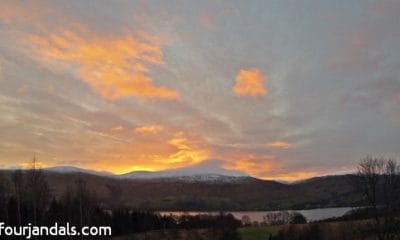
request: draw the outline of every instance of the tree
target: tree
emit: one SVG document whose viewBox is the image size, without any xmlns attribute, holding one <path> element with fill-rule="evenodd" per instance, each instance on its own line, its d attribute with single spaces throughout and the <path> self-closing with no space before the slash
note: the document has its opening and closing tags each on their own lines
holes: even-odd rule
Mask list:
<svg viewBox="0 0 400 240">
<path fill-rule="evenodd" d="M 392 235 L 394 231 L 399 231 L 396 228 L 395 215 L 399 213 L 398 205 L 399 207 L 400 187 L 400 169 L 395 159 L 378 158 L 369 156 L 361 160 L 358 167 L 358 187 L 362 189 L 363 194 L 366 200 L 367 205 L 372 213 L 375 227 L 379 240 L 392 239 Z"/>
<path fill-rule="evenodd" d="M 88 189 L 86 181 L 80 176 L 79 175 L 77 179 L 75 182 L 75 201 L 77 208 L 78 206 L 79 220 L 79 225 L 82 226 L 91 224 L 90 222 L 91 216 L 92 218 L 91 213 L 92 213 L 95 207 L 95 198 L 90 190 Z"/>
<path fill-rule="evenodd" d="M 251 220 L 249 216 L 247 215 L 243 215 L 245 216 L 242 216 L 241 220 L 243 225 L 246 226 L 250 226 L 251 224 Z"/>
<path fill-rule="evenodd" d="M 297 212 L 293 212 L 292 214 L 291 212 L 290 223 L 291 224 L 306 224 L 307 222 L 307 221 L 306 217 L 301 214 L 302 213 Z"/>
<path fill-rule="evenodd" d="M 0 178 L 0 221 L 2 221 L 7 222 L 8 220 L 7 208 L 9 195 L 9 192 L 7 180 L 1 175 Z"/>
<path fill-rule="evenodd" d="M 399 233 L 400 231 L 399 226 L 400 222 L 396 221 L 396 216 L 400 213 L 399 209 L 400 205 L 399 197 L 400 199 L 400 167 L 394 159 L 389 159 L 386 161 L 383 182 L 384 180 L 383 187 L 384 191 L 383 195 L 384 221 L 384 231 L 386 239 L 394 239 L 394 234 Z"/>
<path fill-rule="evenodd" d="M 12 177 L 12 182 L 14 190 L 14 195 L 16 203 L 16 213 L 17 224 L 21 226 L 22 222 L 21 206 L 22 206 L 23 186 L 23 175 L 21 170 L 17 170 L 13 172 Z"/>
<path fill-rule="evenodd" d="M 109 201 L 115 205 L 120 204 L 120 200 L 123 192 L 122 186 L 121 188 L 120 184 L 114 183 L 116 184 L 106 184 L 106 186 L 110 194 L 110 197 L 111 201 Z"/>
<path fill-rule="evenodd" d="M 74 209 L 73 202 L 73 191 L 70 185 L 67 185 L 64 192 L 61 197 L 61 201 L 63 206 L 64 206 L 64 217 L 67 222 L 72 223 L 73 223 L 73 213 Z"/>
<path fill-rule="evenodd" d="M 27 172 L 26 177 L 26 185 L 27 197 L 29 201 L 28 203 L 32 213 L 33 224 L 35 225 L 43 219 L 44 213 L 49 203 L 50 195 L 48 184 L 44 175 L 41 169 L 37 168 L 36 163 L 36 157 L 34 156 L 31 167 Z"/>
<path fill-rule="evenodd" d="M 288 211 L 276 211 L 272 212 L 269 212 L 263 216 L 263 222 L 268 225 L 283 225 L 288 224 L 290 223 L 291 215 Z"/>
</svg>

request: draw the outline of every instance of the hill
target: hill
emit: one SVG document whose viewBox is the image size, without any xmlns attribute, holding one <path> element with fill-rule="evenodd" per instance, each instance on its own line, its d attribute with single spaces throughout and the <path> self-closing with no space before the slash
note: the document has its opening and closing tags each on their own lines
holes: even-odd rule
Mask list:
<svg viewBox="0 0 400 240">
<path fill-rule="evenodd" d="M 100 175 L 86 172 L 74 171 L 56 171 L 44 170 L 45 174 L 53 193 L 60 197 L 68 186 L 72 187 L 79 178 L 85 181 L 87 185 L 105 206 L 123 205 L 140 209 L 155 210 L 197 210 L 201 211 L 226 210 L 265 210 L 288 209 L 305 209 L 310 208 L 355 206 L 361 204 L 355 200 L 360 199 L 358 194 L 350 184 L 356 177 L 352 175 L 344 175 L 314 178 L 300 183 L 286 184 L 273 181 L 262 180 L 246 176 L 226 176 L 220 175 L 225 181 L 218 179 L 197 180 L 192 178 L 189 182 L 186 178 L 178 177 L 143 179 L 122 178 L 109 175 Z M 11 170 L 2 170 L 1 174 L 9 178 L 12 172 Z"/>
</svg>

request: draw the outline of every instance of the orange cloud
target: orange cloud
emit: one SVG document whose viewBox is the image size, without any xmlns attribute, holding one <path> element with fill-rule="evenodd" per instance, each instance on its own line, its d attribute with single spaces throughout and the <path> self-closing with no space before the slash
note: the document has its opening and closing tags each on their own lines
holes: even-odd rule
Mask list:
<svg viewBox="0 0 400 240">
<path fill-rule="evenodd" d="M 283 174 L 279 174 L 275 175 L 272 177 L 265 178 L 265 179 L 276 180 L 293 181 L 306 179 L 321 175 L 321 173 L 314 171 L 300 171 L 296 172 L 292 172 Z"/>
<path fill-rule="evenodd" d="M 18 167 L 22 168 L 23 169 L 32 169 L 33 167 L 34 166 L 32 161 L 27 161 L 29 162 L 23 162 L 18 165 Z M 35 168 L 41 169 L 39 168 L 45 168 L 49 166 L 43 162 L 39 161 L 36 161 L 35 164 Z"/>
<path fill-rule="evenodd" d="M 231 159 L 232 161 L 227 162 L 224 166 L 225 168 L 245 172 L 251 176 L 263 178 L 266 172 L 270 172 L 270 171 L 278 166 L 275 157 L 271 155 L 260 154 L 242 153 L 237 153 L 230 156 L 225 156 L 226 159 Z"/>
<path fill-rule="evenodd" d="M 253 68 L 251 69 L 244 69 L 240 70 L 235 79 L 235 85 L 232 89 L 233 93 L 237 96 L 243 96 L 258 97 L 263 96 L 267 94 L 267 90 L 264 86 L 264 77 L 261 72 L 260 70 Z"/>
<path fill-rule="evenodd" d="M 29 1 L 21 2 L 9 0 L 2 0 L 0 4 L 0 22 L 7 24 L 13 23 L 28 24 L 36 23 L 44 18 L 44 15 L 52 11 L 52 9 L 43 2 L 27 2 Z"/>
<path fill-rule="evenodd" d="M 177 151 L 173 154 L 169 155 L 164 161 L 170 163 L 185 163 L 185 165 L 190 164 L 195 164 L 200 162 L 208 158 L 209 158 L 210 154 L 209 150 L 200 147 L 198 142 L 191 140 L 181 135 L 183 133 L 179 133 L 173 138 L 168 140 L 167 143 L 172 146 L 176 148 Z"/>
<path fill-rule="evenodd" d="M 115 100 L 122 97 L 131 96 L 148 99 L 158 99 L 175 100 L 179 99 L 179 95 L 176 91 L 166 87 L 160 86 L 155 86 L 152 79 L 149 75 L 149 66 L 158 66 L 164 64 L 163 59 L 163 54 L 161 48 L 161 40 L 154 36 L 151 36 L 143 33 L 138 36 L 131 35 L 112 37 L 101 37 L 92 34 L 84 28 L 80 26 L 80 31 L 75 32 L 66 30 L 46 36 L 36 35 L 28 37 L 28 46 L 34 51 L 36 56 L 39 60 L 52 67 L 57 67 L 63 70 L 72 70 L 77 77 L 89 85 L 93 90 L 106 99 L 111 100 Z"/>
<path fill-rule="evenodd" d="M 163 130 L 163 126 L 159 125 L 143 125 L 145 126 L 137 127 L 134 129 L 135 133 L 142 134 L 140 135 L 152 134 L 156 134 L 162 131 Z"/>
<path fill-rule="evenodd" d="M 280 141 L 276 141 L 274 142 L 268 143 L 267 146 L 272 148 L 283 149 L 288 149 L 292 147 L 292 144 L 288 143 L 289 142 Z"/>
<path fill-rule="evenodd" d="M 189 166 L 200 162 L 210 158 L 211 153 L 209 147 L 196 133 L 184 132 L 176 132 L 172 129 L 164 127 L 162 134 L 148 134 L 142 138 L 134 138 L 127 141 L 104 142 L 100 141 L 95 148 L 89 150 L 94 152 L 90 160 L 81 161 L 82 167 L 100 170 L 104 170 L 120 174 L 136 170 L 148 170 L 155 171 Z"/>
<path fill-rule="evenodd" d="M 254 177 L 267 180 L 275 180 L 294 181 L 313 177 L 322 175 L 322 173 L 317 171 L 303 171 L 291 170 L 289 171 L 284 169 L 282 163 L 275 156 L 266 154 L 239 153 L 237 153 L 229 156 L 225 156 L 225 159 L 229 159 L 233 161 L 226 161 L 223 168 L 241 171 L 246 173 Z"/>
</svg>

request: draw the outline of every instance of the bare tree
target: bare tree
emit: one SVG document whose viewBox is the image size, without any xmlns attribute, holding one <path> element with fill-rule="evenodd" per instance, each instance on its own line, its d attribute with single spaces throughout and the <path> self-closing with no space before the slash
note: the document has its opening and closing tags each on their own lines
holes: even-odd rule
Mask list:
<svg viewBox="0 0 400 240">
<path fill-rule="evenodd" d="M 79 223 L 81 227 L 85 225 L 91 225 L 90 220 L 92 216 L 91 215 L 94 209 L 95 204 L 94 201 L 95 197 L 91 191 L 89 189 L 85 180 L 79 175 L 75 183 L 75 197 L 77 208 L 78 206 Z M 83 240 L 83 235 L 82 238 Z"/>
<path fill-rule="evenodd" d="M 40 168 L 37 167 L 36 160 L 36 156 L 34 156 L 31 167 L 27 173 L 26 180 L 27 178 L 26 184 L 27 196 L 29 199 L 29 204 L 31 205 L 33 217 L 33 222 L 35 225 L 43 218 L 43 214 L 45 211 L 49 202 L 50 196 L 49 188 L 45 176 Z"/>
<path fill-rule="evenodd" d="M 383 205 L 384 211 L 384 223 L 385 221 L 384 227 L 385 227 L 384 231 L 386 234 L 386 239 L 395 239 L 394 233 L 398 233 L 400 229 L 399 228 L 399 224 L 396 220 L 396 215 L 399 214 L 399 210 L 400 200 L 399 202 L 400 194 L 400 167 L 395 159 L 388 159 L 385 165 L 384 180 L 383 187 L 384 191 L 383 195 L 384 199 Z"/>
<path fill-rule="evenodd" d="M 9 192 L 7 180 L 2 174 L 0 177 L 0 220 L 7 222 L 8 220 L 8 214 L 7 207 L 9 195 Z"/>
<path fill-rule="evenodd" d="M 115 205 L 119 205 L 121 200 L 121 195 L 122 197 L 123 190 L 120 184 L 116 183 L 112 184 L 106 184 L 106 186 L 110 194 L 110 200 L 111 204 Z"/>
<path fill-rule="evenodd" d="M 365 199 L 366 198 L 368 206 L 374 210 L 375 214 L 375 219 L 378 225 L 380 224 L 380 221 L 377 210 L 378 203 L 378 199 L 379 183 L 384 171 L 384 159 L 380 158 L 376 158 L 368 156 L 360 161 L 358 168 L 358 174 L 360 182 L 360 185 L 362 188 Z"/>
<path fill-rule="evenodd" d="M 66 221 L 71 223 L 73 219 L 72 220 L 73 210 L 73 191 L 70 185 L 67 185 L 62 195 L 61 200 L 65 209 L 65 217 Z"/>
<path fill-rule="evenodd" d="M 62 193 L 61 201 L 64 207 L 64 215 L 66 223 L 73 223 L 74 218 L 73 217 L 75 213 L 74 210 L 73 188 L 69 185 L 67 185 L 65 189 L 63 195 Z M 73 239 L 73 236 L 70 236 L 69 239 Z"/>
<path fill-rule="evenodd" d="M 19 224 L 21 227 L 22 220 L 21 210 L 23 191 L 23 181 L 24 181 L 22 172 L 21 170 L 17 170 L 13 172 L 12 177 L 12 182 L 14 190 L 14 194 L 16 201 L 17 212 L 16 213 L 18 226 Z"/>
<path fill-rule="evenodd" d="M 395 215 L 398 214 L 398 205 L 400 182 L 399 167 L 395 159 L 391 159 L 379 158 L 368 156 L 360 161 L 358 168 L 358 176 L 359 182 L 358 187 L 360 187 L 366 200 L 368 206 L 371 210 L 374 220 L 375 227 L 379 240 L 392 239 L 393 232 L 396 231 Z"/>
</svg>

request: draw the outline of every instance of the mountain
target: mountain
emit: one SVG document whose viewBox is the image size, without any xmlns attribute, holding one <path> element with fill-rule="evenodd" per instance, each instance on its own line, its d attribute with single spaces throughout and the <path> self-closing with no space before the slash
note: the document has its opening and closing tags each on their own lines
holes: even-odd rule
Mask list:
<svg viewBox="0 0 400 240">
<path fill-rule="evenodd" d="M 90 174 L 100 176 L 112 177 L 115 176 L 115 175 L 109 172 L 103 171 L 98 171 L 86 169 L 70 166 L 59 166 L 55 167 L 51 167 L 42 169 L 45 171 L 57 173 L 79 173 Z"/>
<path fill-rule="evenodd" d="M 78 179 L 86 181 L 88 187 L 105 206 L 127 206 L 141 209 L 154 210 L 200 210 L 204 211 L 233 210 L 262 210 L 318 208 L 325 207 L 338 207 L 361 206 L 360 193 L 356 191 L 353 184 L 358 177 L 354 174 L 318 177 L 296 182 L 289 183 L 257 179 L 238 171 L 225 169 L 219 160 L 210 160 L 193 166 L 162 171 L 136 171 L 120 175 L 68 166 L 53 167 L 44 169 L 44 173 L 53 193 L 57 196 L 62 196 L 68 185 L 73 187 Z M 14 169 L 0 171 L 0 175 L 5 175 L 11 182 L 11 174 Z"/>
<path fill-rule="evenodd" d="M 44 169 L 45 171 L 64 174 L 69 173 L 79 173 L 92 174 L 92 175 L 108 177 L 124 179 L 149 180 L 154 180 L 159 179 L 175 181 L 223 181 L 237 181 L 249 177 L 248 175 L 242 172 L 223 168 L 220 161 L 216 160 L 209 160 L 192 166 L 162 171 L 135 171 L 120 175 L 116 175 L 108 172 L 91 170 L 69 166 L 59 166 Z"/>
<path fill-rule="evenodd" d="M 57 196 L 62 196 L 66 190 L 67 186 L 74 187 L 78 179 L 83 180 L 90 191 L 97 196 L 100 202 L 106 206 L 126 206 L 144 210 L 185 211 L 254 210 L 301 209 L 332 207 L 343 207 L 362 206 L 361 196 L 352 183 L 356 182 L 357 175 L 343 175 L 313 178 L 302 182 L 287 184 L 274 181 L 258 179 L 246 176 L 231 176 L 232 180 L 226 181 L 217 180 L 211 181 L 188 181 L 186 176 L 179 177 L 159 178 L 160 174 L 154 173 L 158 177 L 149 179 L 141 178 L 120 177 L 116 175 L 110 175 L 102 176 L 96 172 L 95 174 L 84 172 L 84 170 L 64 167 L 55 171 L 48 170 L 44 172 L 52 192 Z M 0 174 L 10 181 L 13 170 L 1 170 Z M 175 175 L 181 171 L 172 171 Z M 230 178 L 230 176 L 223 176 L 223 178 Z M 197 176 L 210 176 L 202 174 Z M 146 177 L 148 172 L 143 173 Z M 134 175 L 140 174 L 136 172 Z"/>
<path fill-rule="evenodd" d="M 242 172 L 233 170 L 228 170 L 222 167 L 221 166 L 219 161 L 215 160 L 209 160 L 193 166 L 169 170 L 159 171 L 136 171 L 125 174 L 119 176 L 120 178 L 131 179 L 175 179 L 191 181 L 232 181 L 244 178 L 249 177 L 248 175 Z"/>
</svg>

